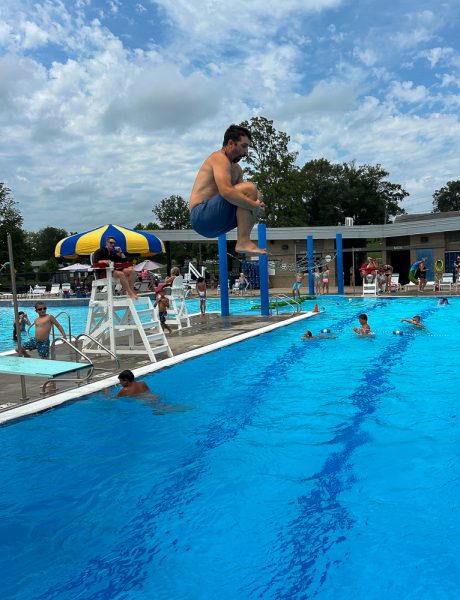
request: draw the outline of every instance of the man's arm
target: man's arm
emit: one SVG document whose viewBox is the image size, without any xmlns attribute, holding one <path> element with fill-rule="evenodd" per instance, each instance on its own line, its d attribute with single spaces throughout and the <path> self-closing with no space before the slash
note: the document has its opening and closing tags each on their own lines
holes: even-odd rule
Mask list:
<svg viewBox="0 0 460 600">
<path fill-rule="evenodd" d="M 221 153 L 215 153 L 210 160 L 215 182 L 219 192 L 225 199 L 236 206 L 244 208 L 248 210 L 252 210 L 261 206 L 261 202 L 259 200 L 255 201 L 248 196 L 237 189 L 232 185 L 231 176 L 231 164 L 225 155 Z M 242 173 L 238 180 L 239 183 L 242 179 Z"/>
</svg>

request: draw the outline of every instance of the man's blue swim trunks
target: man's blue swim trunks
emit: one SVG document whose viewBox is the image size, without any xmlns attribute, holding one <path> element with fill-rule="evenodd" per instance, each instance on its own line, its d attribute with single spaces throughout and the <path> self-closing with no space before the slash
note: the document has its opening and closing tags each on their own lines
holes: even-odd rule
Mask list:
<svg viewBox="0 0 460 600">
<path fill-rule="evenodd" d="M 44 359 L 48 359 L 50 354 L 50 339 L 44 340 L 38 340 L 33 337 L 23 343 L 22 344 L 22 348 L 26 350 L 37 350 L 40 357 Z"/>
<path fill-rule="evenodd" d="M 194 230 L 201 235 L 208 238 L 217 237 L 233 229 L 237 226 L 236 213 L 237 207 L 229 202 L 219 194 L 208 199 L 193 207 L 190 216 L 191 223 Z"/>
</svg>

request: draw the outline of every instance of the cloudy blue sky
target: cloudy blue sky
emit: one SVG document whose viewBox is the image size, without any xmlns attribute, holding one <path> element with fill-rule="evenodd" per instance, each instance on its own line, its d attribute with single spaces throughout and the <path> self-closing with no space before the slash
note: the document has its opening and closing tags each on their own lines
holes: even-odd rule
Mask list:
<svg viewBox="0 0 460 600">
<path fill-rule="evenodd" d="M 152 220 L 152 205 L 170 194 L 188 195 L 197 169 L 207 154 L 219 147 L 226 125 L 260 115 L 274 120 L 275 127 L 291 135 L 291 149 L 299 151 L 299 164 L 314 158 L 382 165 L 390 174 L 390 180 L 403 185 L 410 194 L 404 205 L 408 212 L 431 211 L 432 193 L 451 179 L 460 179 L 460 69 L 459 28 L 460 4 L 457 0 L 385 0 L 139 0 L 44 0 L 2 0 L 0 11 L 0 180 L 10 187 L 30 231 L 48 225 L 78 231 L 108 222 L 130 226 Z"/>
</svg>

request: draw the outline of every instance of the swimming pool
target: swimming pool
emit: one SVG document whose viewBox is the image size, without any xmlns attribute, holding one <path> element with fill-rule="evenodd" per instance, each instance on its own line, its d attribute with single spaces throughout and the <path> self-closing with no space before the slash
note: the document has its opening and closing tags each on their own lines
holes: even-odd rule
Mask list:
<svg viewBox="0 0 460 600">
<path fill-rule="evenodd" d="M 73 306 L 69 304 L 64 306 L 54 306 L 49 302 L 47 312 L 57 317 L 68 334 L 68 323 L 67 316 L 62 313 L 67 313 L 71 320 L 72 334 L 77 335 L 85 331 L 86 321 L 88 310 L 88 306 Z M 14 348 L 14 343 L 12 337 L 14 314 L 12 307 L 0 307 L 0 353 Z M 260 303 L 260 298 L 236 298 L 230 300 L 231 314 L 257 314 L 257 311 L 251 310 L 251 306 Z M 199 300 L 195 299 L 187 300 L 187 309 L 190 314 L 200 313 Z M 207 299 L 207 311 L 220 311 L 220 299 L 216 298 Z M 19 310 L 23 310 L 28 316 L 32 324 L 36 316 L 34 308 L 30 306 L 23 307 L 19 304 Z M 142 300 L 139 300 L 139 307 L 142 308 Z M 290 310 L 288 307 L 282 310 Z M 309 307 L 312 302 L 308 302 Z M 30 334 L 33 335 L 33 329 Z"/>
<path fill-rule="evenodd" d="M 458 540 L 458 454 L 459 440 L 457 382 L 459 303 L 455 298 L 448 307 L 438 307 L 435 300 L 331 299 L 325 314 L 159 372 L 145 379 L 166 404 L 190 406 L 189 411 L 161 413 L 154 404 L 138 399 L 111 400 L 103 393 L 1 428 L 2 526 L 0 568 L 2 597 L 25 599 L 238 599 L 457 598 L 459 591 Z M 350 332 L 360 312 L 367 312 L 376 339 L 358 339 Z M 336 340 L 299 341 L 307 326 L 315 333 L 326 326 L 339 335 Z M 420 314 L 429 331 L 417 333 L 398 319 Z M 403 329 L 404 336 L 393 335 L 393 329 Z"/>
</svg>

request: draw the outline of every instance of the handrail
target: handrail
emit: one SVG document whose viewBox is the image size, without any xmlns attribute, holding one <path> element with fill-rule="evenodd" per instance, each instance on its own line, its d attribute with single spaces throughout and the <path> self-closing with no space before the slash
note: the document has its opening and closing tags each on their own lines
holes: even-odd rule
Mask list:
<svg viewBox="0 0 460 600">
<path fill-rule="evenodd" d="M 92 360 L 82 352 L 73 344 L 65 338 L 59 338 L 59 341 L 66 344 L 71 347 L 74 351 L 82 357 L 89 363 L 90 367 L 87 373 L 83 379 L 80 379 L 78 372 L 76 378 L 68 378 L 60 377 L 58 381 L 68 381 L 80 383 L 81 382 L 87 383 L 90 379 L 95 369 L 94 365 Z M 42 386 L 42 392 L 45 393 L 46 391 L 46 386 L 51 382 L 55 382 L 54 378 L 50 378 L 45 381 Z M 51 346 L 53 349 L 57 340 L 53 339 Z"/>
<path fill-rule="evenodd" d="M 70 314 L 65 311 L 62 311 L 55 315 L 55 317 L 57 320 L 59 316 L 64 315 L 67 317 L 68 328 L 69 338 L 72 339 L 71 323 L 71 319 Z M 54 326 L 53 324 L 52 330 L 53 336 L 53 340 L 55 339 L 54 330 Z"/>
<path fill-rule="evenodd" d="M 293 309 L 294 312 L 301 312 L 301 303 L 298 302 L 292 298 L 284 294 L 280 293 L 281 294 L 276 294 L 270 297 L 270 300 L 275 299 L 276 299 L 280 300 L 284 302 Z M 278 304 L 279 303 L 275 302 L 276 310 L 276 314 L 278 315 L 279 314 L 278 309 Z"/>
<path fill-rule="evenodd" d="M 85 337 L 89 339 L 94 343 L 98 345 L 99 347 L 105 351 L 116 361 L 117 369 L 118 371 L 120 368 L 120 362 L 117 356 L 109 349 L 101 343 L 95 338 L 89 334 L 85 333 L 81 333 L 75 338 L 75 342 L 77 343 L 79 339 Z M 82 352 L 81 355 L 85 356 Z"/>
</svg>

